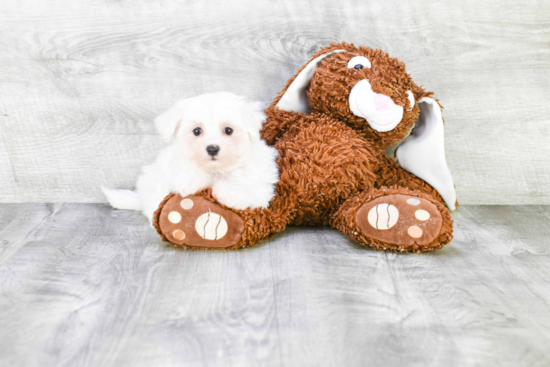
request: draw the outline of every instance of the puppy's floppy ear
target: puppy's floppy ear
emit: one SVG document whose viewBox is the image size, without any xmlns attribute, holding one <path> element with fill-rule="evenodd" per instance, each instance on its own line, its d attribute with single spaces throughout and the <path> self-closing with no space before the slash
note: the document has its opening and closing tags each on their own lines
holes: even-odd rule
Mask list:
<svg viewBox="0 0 550 367">
<path fill-rule="evenodd" d="M 307 93 L 308 88 L 317 66 L 323 59 L 335 53 L 344 52 L 346 50 L 335 50 L 317 57 L 310 61 L 294 79 L 278 102 L 276 106 L 283 110 L 309 114 L 310 108 Z"/>
<path fill-rule="evenodd" d="M 420 109 L 420 114 L 415 124 L 411 135 L 404 140 L 399 146 L 396 151 L 396 156 L 401 167 L 427 182 L 438 191 L 441 196 L 450 210 L 455 210 L 456 196 L 453 180 L 445 159 L 444 134 L 444 125 L 440 107 L 435 99 L 427 97 L 423 97 L 417 102 Z"/>
<path fill-rule="evenodd" d="M 184 101 L 180 101 L 173 106 L 167 111 L 162 114 L 156 118 L 154 122 L 157 129 L 162 138 L 167 142 L 171 140 L 171 139 L 176 133 L 180 123 L 183 117 L 184 111 Z"/>
<path fill-rule="evenodd" d="M 266 120 L 266 116 L 264 112 L 264 107 L 262 102 L 256 101 L 248 101 L 242 106 L 241 110 L 243 118 L 244 125 L 247 132 L 251 141 L 255 143 L 260 140 L 260 132 L 262 125 Z"/>
</svg>

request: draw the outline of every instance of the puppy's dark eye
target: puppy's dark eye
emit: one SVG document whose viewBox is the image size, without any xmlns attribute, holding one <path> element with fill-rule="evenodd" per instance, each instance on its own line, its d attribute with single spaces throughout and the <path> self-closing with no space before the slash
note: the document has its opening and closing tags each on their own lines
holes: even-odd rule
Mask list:
<svg viewBox="0 0 550 367">
<path fill-rule="evenodd" d="M 354 69 L 358 70 L 363 69 L 363 65 L 359 64 L 358 64 L 354 66 Z"/>
<path fill-rule="evenodd" d="M 193 132 L 195 136 L 199 136 L 202 132 L 202 129 L 200 128 L 195 128 L 193 131 Z"/>
<path fill-rule="evenodd" d="M 226 133 L 224 134 L 231 135 L 233 133 L 233 129 L 228 127 L 226 128 L 225 128 L 224 132 Z"/>
</svg>

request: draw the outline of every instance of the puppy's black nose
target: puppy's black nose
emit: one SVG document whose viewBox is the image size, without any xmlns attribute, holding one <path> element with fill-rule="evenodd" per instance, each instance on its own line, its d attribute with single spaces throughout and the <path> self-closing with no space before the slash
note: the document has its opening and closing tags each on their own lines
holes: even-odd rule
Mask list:
<svg viewBox="0 0 550 367">
<path fill-rule="evenodd" d="M 217 145 L 210 145 L 206 147 L 207 153 L 213 157 L 219 153 L 220 147 Z"/>
</svg>

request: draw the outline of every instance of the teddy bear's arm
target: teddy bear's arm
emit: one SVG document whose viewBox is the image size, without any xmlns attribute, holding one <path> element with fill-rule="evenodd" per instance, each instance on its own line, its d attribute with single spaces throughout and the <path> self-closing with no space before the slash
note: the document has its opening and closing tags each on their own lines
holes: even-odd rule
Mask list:
<svg viewBox="0 0 550 367">
<path fill-rule="evenodd" d="M 290 127 L 296 125 L 301 120 L 310 116 L 305 114 L 291 111 L 282 110 L 275 106 L 271 106 L 265 110 L 267 117 L 261 131 L 261 137 L 268 145 L 272 146 L 288 131 Z"/>
</svg>

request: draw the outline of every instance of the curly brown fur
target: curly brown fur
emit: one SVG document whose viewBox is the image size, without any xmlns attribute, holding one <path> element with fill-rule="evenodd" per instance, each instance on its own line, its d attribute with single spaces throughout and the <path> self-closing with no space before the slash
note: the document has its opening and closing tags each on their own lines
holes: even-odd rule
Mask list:
<svg viewBox="0 0 550 367">
<path fill-rule="evenodd" d="M 276 106 L 279 101 L 304 66 L 287 83 L 285 87 L 266 110 L 267 119 L 261 131 L 262 138 L 279 151 L 280 180 L 276 189 L 276 194 L 268 209 L 249 209 L 241 211 L 224 207 L 239 215 L 244 222 L 244 228 L 241 240 L 229 249 L 234 249 L 251 246 L 285 229 L 287 225 L 331 225 L 355 240 L 374 248 L 416 252 L 429 251 L 440 248 L 452 239 L 452 219 L 439 194 L 428 184 L 414 175 L 405 171 L 392 159 L 384 156 L 384 150 L 407 136 L 419 116 L 419 109 L 416 103 L 412 108 L 408 105 L 407 91 L 412 90 L 416 101 L 433 94 L 417 86 L 406 72 L 404 64 L 381 51 L 342 42 L 325 47 L 315 53 L 310 61 L 331 51 L 342 49 L 346 51 L 334 54 L 324 59 L 316 68 L 308 92 L 311 114 L 282 110 Z M 397 246 L 363 236 L 355 223 L 355 215 L 361 206 L 369 201 L 393 193 L 404 194 L 423 198 L 433 203 L 441 214 L 443 222 L 439 236 L 427 245 Z M 378 132 L 371 128 L 365 119 L 355 116 L 349 109 L 348 100 L 351 89 L 360 79 L 369 79 L 373 91 L 387 95 L 396 103 L 404 107 L 403 118 L 396 128 L 387 132 Z M 348 69 L 347 63 L 353 56 L 367 56 L 372 63 L 372 67 L 359 70 Z M 210 189 L 198 194 L 219 205 L 213 196 Z"/>
<path fill-rule="evenodd" d="M 374 173 L 378 168 L 378 155 L 367 141 L 340 121 L 333 120 L 325 115 L 299 115 L 287 132 L 275 145 L 280 154 L 279 163 L 281 171 L 281 181 L 287 183 L 289 191 L 285 195 L 296 195 L 296 214 L 290 225 L 327 225 L 329 215 L 335 211 L 351 194 L 373 186 L 376 177 Z"/>
<path fill-rule="evenodd" d="M 438 201 L 443 203 L 443 200 L 437 191 L 427 183 L 413 174 L 403 170 L 395 160 L 384 155 L 380 155 L 380 162 L 379 169 L 377 172 L 377 178 L 375 183 L 375 187 L 388 186 L 386 187 L 395 186 L 420 191 L 429 194 Z"/>
</svg>

